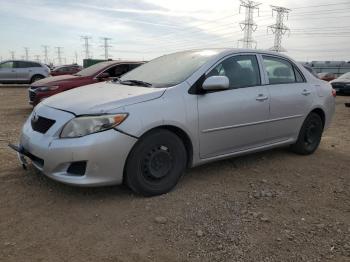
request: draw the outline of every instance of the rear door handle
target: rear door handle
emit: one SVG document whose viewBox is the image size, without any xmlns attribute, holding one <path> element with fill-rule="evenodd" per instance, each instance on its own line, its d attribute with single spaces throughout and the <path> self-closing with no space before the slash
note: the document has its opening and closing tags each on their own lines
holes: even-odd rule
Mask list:
<svg viewBox="0 0 350 262">
<path fill-rule="evenodd" d="M 307 96 L 311 94 L 311 92 L 309 90 L 305 89 L 304 89 L 302 93 L 302 95 Z"/>
<path fill-rule="evenodd" d="M 268 98 L 268 97 L 263 94 L 259 94 L 257 98 L 256 99 L 256 100 L 261 102 L 269 99 Z"/>
</svg>

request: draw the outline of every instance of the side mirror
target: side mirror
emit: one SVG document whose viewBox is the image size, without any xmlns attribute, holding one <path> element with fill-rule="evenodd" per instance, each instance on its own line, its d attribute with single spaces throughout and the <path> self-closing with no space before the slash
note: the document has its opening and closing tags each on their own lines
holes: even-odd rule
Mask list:
<svg viewBox="0 0 350 262">
<path fill-rule="evenodd" d="M 229 89 L 229 81 L 228 77 L 224 76 L 211 76 L 205 80 L 202 86 L 203 90 L 210 91 L 226 90 Z"/>
<path fill-rule="evenodd" d="M 100 80 L 104 80 L 110 77 L 110 74 L 106 72 L 101 73 L 100 75 L 98 75 L 97 79 Z"/>
</svg>

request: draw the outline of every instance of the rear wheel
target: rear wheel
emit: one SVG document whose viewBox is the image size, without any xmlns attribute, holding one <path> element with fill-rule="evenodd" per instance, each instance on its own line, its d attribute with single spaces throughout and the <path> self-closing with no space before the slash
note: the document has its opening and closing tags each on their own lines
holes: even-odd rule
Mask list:
<svg viewBox="0 0 350 262">
<path fill-rule="evenodd" d="M 151 196 L 163 194 L 169 192 L 176 184 L 186 169 L 187 155 L 185 147 L 181 139 L 173 133 L 167 130 L 160 129 L 149 133 L 139 140 L 132 150 L 127 160 L 125 176 L 127 185 L 135 192 L 145 196 Z"/>
<path fill-rule="evenodd" d="M 305 155 L 311 154 L 315 152 L 315 151 L 318 147 L 320 143 L 323 131 L 323 123 L 321 118 L 318 114 L 314 113 L 310 113 L 304 122 L 301 129 L 299 134 L 298 139 L 295 144 L 291 146 L 292 151 L 298 154 Z"/>
<path fill-rule="evenodd" d="M 31 78 L 30 83 L 33 83 L 42 79 L 45 78 L 44 76 L 40 75 L 35 75 Z"/>
</svg>

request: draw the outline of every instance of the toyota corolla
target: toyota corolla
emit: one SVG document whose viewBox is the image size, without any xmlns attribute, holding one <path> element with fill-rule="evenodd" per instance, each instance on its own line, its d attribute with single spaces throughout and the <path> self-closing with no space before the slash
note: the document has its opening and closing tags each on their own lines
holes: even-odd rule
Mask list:
<svg viewBox="0 0 350 262">
<path fill-rule="evenodd" d="M 323 131 L 329 126 L 334 112 L 335 100 L 335 93 L 330 84 L 315 78 L 302 66 L 286 56 L 272 52 L 240 49 L 210 49 L 180 52 L 160 57 L 137 68 L 114 81 L 99 83 L 71 90 L 44 100 L 35 108 L 23 127 L 19 145 L 9 145 L 17 151 L 20 160 L 25 167 L 29 158 L 35 167 L 50 178 L 70 185 L 87 186 L 99 186 L 125 183 L 134 191 L 146 196 L 158 195 L 170 191 L 177 183 L 187 168 L 221 159 L 278 147 L 290 146 L 291 150 L 299 154 L 306 155 L 311 154 L 318 148 Z"/>
</svg>

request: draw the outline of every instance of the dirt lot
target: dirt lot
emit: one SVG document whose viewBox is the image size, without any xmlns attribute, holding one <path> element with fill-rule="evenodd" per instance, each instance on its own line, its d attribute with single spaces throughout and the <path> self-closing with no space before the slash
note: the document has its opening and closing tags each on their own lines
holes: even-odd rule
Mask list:
<svg viewBox="0 0 350 262">
<path fill-rule="evenodd" d="M 344 108 L 344 101 L 350 101 L 350 97 L 338 97 L 336 114 L 331 128 L 325 133 L 319 150 L 312 156 L 297 156 L 284 149 L 280 149 L 218 162 L 189 170 L 174 191 L 161 197 L 145 198 L 134 195 L 125 187 L 110 187 L 90 189 L 74 188 L 57 183 L 30 169 L 26 172 L 20 167 L 15 154 L 7 148 L 7 141 L 16 142 L 23 122 L 31 110 L 27 103 L 27 94 L 25 88 L 0 88 L 0 261 L 192 261 L 350 261 L 350 108 Z"/>
</svg>

